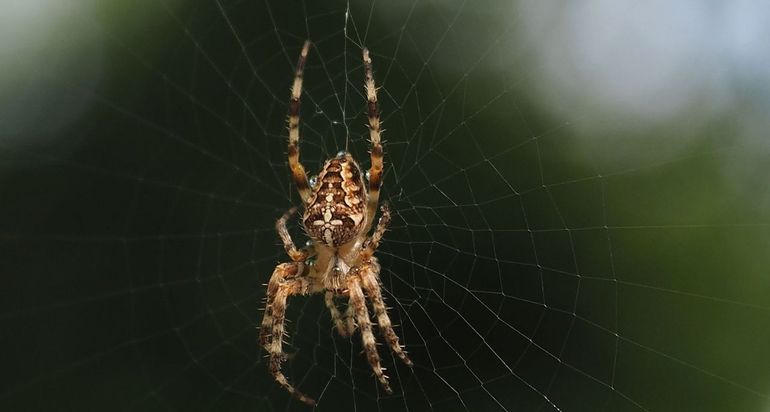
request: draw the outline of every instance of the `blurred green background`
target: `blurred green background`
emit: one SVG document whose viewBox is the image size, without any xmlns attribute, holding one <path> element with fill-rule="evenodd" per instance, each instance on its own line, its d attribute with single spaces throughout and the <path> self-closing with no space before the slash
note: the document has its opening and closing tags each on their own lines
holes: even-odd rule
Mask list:
<svg viewBox="0 0 770 412">
<path fill-rule="evenodd" d="M 256 339 L 265 284 L 276 263 L 287 260 L 273 228 L 275 219 L 299 200 L 286 168 L 286 118 L 292 73 L 303 40 L 314 41 L 306 69 L 301 131 L 302 161 L 312 171 L 345 146 L 368 166 L 361 46 L 371 48 L 385 129 L 386 169 L 384 192 L 396 215 L 379 253 L 384 289 L 397 330 L 417 366 L 410 371 L 380 347 L 396 393 L 389 397 L 379 389 L 361 352 L 358 334 L 350 340 L 335 336 L 320 296 L 293 298 L 289 306 L 287 377 L 319 402 L 317 410 L 446 411 L 770 411 L 770 273 L 770 214 L 768 116 L 770 102 L 770 53 L 762 45 L 770 30 L 769 8 L 744 0 L 727 4 L 598 2 L 578 4 L 525 1 L 263 2 L 205 1 L 68 2 L 11 0 L 0 3 L 0 264 L 4 282 L 0 290 L 0 408 L 4 410 L 308 410 L 273 383 Z M 291 231 L 299 243 L 306 239 L 295 221 Z"/>
</svg>

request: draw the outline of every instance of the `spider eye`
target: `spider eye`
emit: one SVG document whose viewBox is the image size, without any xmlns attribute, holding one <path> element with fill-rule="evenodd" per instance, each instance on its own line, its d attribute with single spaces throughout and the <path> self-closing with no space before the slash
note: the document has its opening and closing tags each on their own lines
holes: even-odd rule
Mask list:
<svg viewBox="0 0 770 412">
<path fill-rule="evenodd" d="M 309 185 L 314 188 L 317 185 L 318 181 L 318 176 L 316 175 L 309 177 Z"/>
<path fill-rule="evenodd" d="M 370 177 L 370 171 L 368 170 L 366 170 L 365 175 L 367 181 L 369 181 Z"/>
<path fill-rule="evenodd" d="M 337 158 L 341 158 L 345 157 L 347 153 L 344 151 L 339 151 L 336 155 Z"/>
</svg>

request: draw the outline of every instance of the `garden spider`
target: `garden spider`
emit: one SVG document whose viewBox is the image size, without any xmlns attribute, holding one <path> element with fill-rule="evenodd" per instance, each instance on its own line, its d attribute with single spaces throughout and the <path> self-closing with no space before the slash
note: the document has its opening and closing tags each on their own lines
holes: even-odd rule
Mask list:
<svg viewBox="0 0 770 412">
<path fill-rule="evenodd" d="M 359 327 L 367 359 L 381 385 L 389 395 L 392 391 L 380 362 L 366 301 L 368 296 L 377 318 L 377 324 L 391 350 L 410 368 L 413 364 L 400 344 L 387 313 L 379 282 L 380 266 L 374 254 L 390 220 L 390 212 L 386 204 L 381 207 L 382 213 L 374 233 L 368 237 L 377 208 L 383 171 L 383 150 L 381 141 L 376 89 L 373 77 L 371 60 L 367 48 L 362 49 L 366 77 L 365 86 L 368 103 L 368 116 L 371 146 L 371 164 L 368 174 L 368 192 L 360 166 L 348 152 L 341 152 L 326 162 L 317 178 L 309 183 L 304 168 L 299 161 L 299 111 L 304 67 L 310 45 L 306 40 L 299 58 L 290 101 L 288 159 L 291 172 L 304 206 L 302 225 L 311 239 L 305 248 L 297 249 L 286 227 L 287 220 L 295 213 L 296 208 L 291 208 L 276 222 L 276 229 L 292 262 L 282 263 L 275 268 L 267 286 L 266 308 L 260 331 L 260 344 L 269 354 L 269 371 L 276 381 L 292 395 L 311 406 L 316 402 L 293 387 L 281 371 L 281 362 L 287 357 L 282 351 L 286 305 L 288 296 L 302 294 L 325 293 L 325 301 L 337 330 L 341 336 L 350 336 Z M 346 314 L 342 315 L 333 300 L 337 295 L 349 298 Z"/>
</svg>

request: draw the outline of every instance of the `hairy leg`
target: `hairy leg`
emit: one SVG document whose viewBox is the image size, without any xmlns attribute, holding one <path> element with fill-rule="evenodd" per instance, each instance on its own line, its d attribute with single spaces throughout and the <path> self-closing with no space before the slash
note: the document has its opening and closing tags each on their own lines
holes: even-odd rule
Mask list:
<svg viewBox="0 0 770 412">
<path fill-rule="evenodd" d="M 363 57 L 365 72 L 365 86 L 368 103 L 367 109 L 369 125 L 371 146 L 371 163 L 369 171 L 369 189 L 367 203 L 367 217 L 364 226 L 364 232 L 368 232 L 373 222 L 378 202 L 383 173 L 383 160 L 384 154 L 381 139 L 380 120 L 378 111 L 377 94 L 377 89 L 373 78 L 372 63 L 368 49 L 363 48 Z"/>
<path fill-rule="evenodd" d="M 350 276 L 348 283 L 348 287 L 350 295 L 350 303 L 353 307 L 358 321 L 358 326 L 361 330 L 362 342 L 367 355 L 367 359 L 375 375 L 387 394 L 392 394 L 392 390 L 389 385 L 388 381 L 380 362 L 380 358 L 376 346 L 376 342 L 372 330 L 368 310 L 366 306 L 364 294 L 361 288 L 360 281 L 357 276 Z"/>
<path fill-rule="evenodd" d="M 292 295 L 301 294 L 306 293 L 309 288 L 309 281 L 305 278 L 289 279 L 279 284 L 271 306 L 272 312 L 272 318 L 271 333 L 269 342 L 265 345 L 269 353 L 269 371 L 279 385 L 285 389 L 293 396 L 301 401 L 310 405 L 315 405 L 315 401 L 311 398 L 299 391 L 290 384 L 281 370 L 281 364 L 285 357 L 282 351 L 282 346 L 284 334 L 284 327 L 287 298 Z"/>
<path fill-rule="evenodd" d="M 292 89 L 289 110 L 288 126 L 289 130 L 288 159 L 293 178 L 302 199 L 305 204 L 310 196 L 310 191 L 305 170 L 299 159 L 299 144 L 300 98 L 301 97 L 304 68 L 310 46 L 310 41 L 305 41 L 297 64 L 295 77 Z"/>
<path fill-rule="evenodd" d="M 378 222 L 378 224 L 370 239 L 364 242 L 363 250 L 361 251 L 363 260 L 365 261 L 372 257 L 375 251 L 378 247 L 386 231 L 391 219 L 391 215 L 389 207 L 386 203 L 381 206 L 382 214 Z"/>
<path fill-rule="evenodd" d="M 276 229 L 281 239 L 287 254 L 295 262 L 304 262 L 308 257 L 310 253 L 306 250 L 301 250 L 297 249 L 291 238 L 286 225 L 289 218 L 295 213 L 297 209 L 296 207 L 292 207 L 279 218 L 276 223 Z"/>
<path fill-rule="evenodd" d="M 355 331 L 357 327 L 355 320 L 355 312 L 354 308 L 349 299 L 347 308 L 345 314 L 345 325 L 347 329 L 348 335 L 352 335 Z"/>
<path fill-rule="evenodd" d="M 399 343 L 399 339 L 393 328 L 381 291 L 381 286 L 379 282 L 379 265 L 371 265 L 361 272 L 363 287 L 370 299 L 376 316 L 379 328 L 390 348 L 406 365 L 412 367 L 413 364 Z"/>
<path fill-rule="evenodd" d="M 346 326 L 341 313 L 337 307 L 334 301 L 334 297 L 335 293 L 328 289 L 325 293 L 325 302 L 327 307 L 330 311 L 331 317 L 339 334 L 344 337 L 351 335 L 346 327 Z"/>
<path fill-rule="evenodd" d="M 271 330 L 273 322 L 273 306 L 276 294 L 283 283 L 288 279 L 294 278 L 298 274 L 300 270 L 299 264 L 294 262 L 282 263 L 277 266 L 271 276 L 267 286 L 267 291 L 265 301 L 265 311 L 260 329 L 259 340 L 261 346 L 269 350 L 268 344 L 269 344 Z"/>
</svg>

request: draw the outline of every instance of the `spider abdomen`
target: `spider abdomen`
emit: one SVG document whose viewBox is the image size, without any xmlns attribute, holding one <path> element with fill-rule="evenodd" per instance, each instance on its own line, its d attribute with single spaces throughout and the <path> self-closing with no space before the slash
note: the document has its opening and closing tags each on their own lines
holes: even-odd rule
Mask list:
<svg viewBox="0 0 770 412">
<path fill-rule="evenodd" d="M 308 234 L 315 240 L 334 248 L 338 247 L 354 239 L 362 227 L 365 215 L 366 193 L 361 171 L 359 166 L 349 153 L 341 153 L 340 155 L 327 161 L 317 179 L 303 217 L 303 224 Z"/>
</svg>

